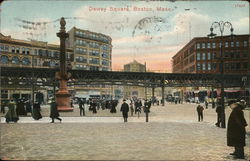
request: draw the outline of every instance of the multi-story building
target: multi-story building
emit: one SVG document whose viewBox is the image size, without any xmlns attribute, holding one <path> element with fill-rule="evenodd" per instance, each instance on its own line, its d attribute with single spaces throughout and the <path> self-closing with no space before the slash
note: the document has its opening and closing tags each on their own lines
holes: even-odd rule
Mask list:
<svg viewBox="0 0 250 161">
<path fill-rule="evenodd" d="M 172 69 L 173 73 L 220 73 L 220 66 L 221 62 L 220 57 L 221 59 L 220 37 L 215 37 L 214 39 L 210 39 L 206 37 L 198 37 L 194 38 L 181 49 L 177 54 L 173 56 L 173 60 Z M 229 36 L 223 36 L 222 41 L 222 46 L 224 69 L 224 73 L 250 73 L 250 54 L 249 35 L 238 35 L 233 38 Z"/>
<path fill-rule="evenodd" d="M 221 52 L 222 50 L 224 68 L 224 73 L 229 73 L 231 74 L 236 73 L 240 73 L 244 74 L 246 73 L 250 74 L 250 35 L 237 35 L 233 38 L 229 36 L 218 37 L 211 39 L 207 37 L 198 37 L 194 38 L 188 43 L 179 51 L 173 57 L 172 72 L 175 73 L 221 73 Z M 204 88 L 197 88 L 190 89 L 185 89 L 180 92 L 182 93 L 187 91 L 191 91 L 192 95 L 206 95 L 208 90 Z M 240 92 L 239 89 L 230 89 L 230 91 L 236 91 Z M 222 49 L 220 44 L 222 41 Z"/>
<path fill-rule="evenodd" d="M 112 61 L 111 62 L 112 54 L 112 44 L 111 46 L 112 39 L 108 36 L 103 34 L 80 29 L 73 26 L 68 32 L 70 37 L 66 41 L 67 47 L 73 48 L 74 54 L 73 63 L 72 65 L 73 69 L 91 70 L 104 71 L 112 71 L 111 67 Z M 113 95 L 112 87 L 105 85 L 86 85 L 84 86 L 75 86 L 76 97 L 87 97 L 91 95 L 108 96 Z"/>
<path fill-rule="evenodd" d="M 69 32 L 69 37 L 66 41 L 67 48 L 66 52 L 68 64 L 72 69 L 93 70 L 107 71 L 111 71 L 111 58 L 112 48 L 111 41 L 112 41 L 110 37 L 102 34 L 80 29 L 73 27 Z M 19 40 L 0 34 L 0 46 L 1 56 L 0 58 L 1 66 L 23 67 L 44 68 L 54 68 L 59 66 L 60 45 L 48 44 L 47 42 Z M 84 97 L 88 95 L 112 95 L 112 91 L 110 86 L 98 85 L 87 85 L 83 86 L 78 86 L 70 87 L 70 89 L 75 91 L 76 96 Z M 8 98 L 14 97 L 23 98 L 30 98 L 30 89 L 19 89 L 15 88 L 15 90 L 1 88 L 1 92 L 5 98 L 7 93 Z M 47 94 L 48 92 L 42 91 L 43 94 Z"/>
<path fill-rule="evenodd" d="M 60 62 L 59 58 L 60 50 L 60 45 L 49 44 L 46 42 L 21 40 L 15 39 L 10 36 L 5 36 L 0 33 L 0 53 L 1 51 L 0 60 L 0 67 L 7 66 L 11 67 L 15 67 L 46 68 L 55 68 L 59 67 Z M 31 88 L 17 87 L 7 88 L 1 85 L 1 99 L 18 98 L 30 98 Z M 67 61 L 69 65 L 73 60 L 73 49 L 66 49 Z M 48 90 L 44 88 L 39 87 L 40 88 L 36 90 L 40 90 L 45 95 L 44 100 L 46 100 L 48 96 Z"/>
<path fill-rule="evenodd" d="M 69 37 L 67 40 L 67 45 L 74 50 L 74 61 L 73 68 L 78 69 L 92 70 L 107 71 L 111 71 L 111 56 L 112 50 L 111 39 L 109 36 L 101 34 L 102 33 L 97 33 L 86 30 L 84 30 L 73 27 L 68 33 L 69 33 Z"/>
</svg>

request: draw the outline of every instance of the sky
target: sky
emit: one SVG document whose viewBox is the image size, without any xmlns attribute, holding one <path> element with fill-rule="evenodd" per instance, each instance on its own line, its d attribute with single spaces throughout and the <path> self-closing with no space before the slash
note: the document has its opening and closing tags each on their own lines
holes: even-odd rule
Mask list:
<svg viewBox="0 0 250 161">
<path fill-rule="evenodd" d="M 172 72 L 172 57 L 194 37 L 205 37 L 210 31 L 211 24 L 215 21 L 228 21 L 232 23 L 234 30 L 234 34 L 249 34 L 249 3 L 246 1 L 177 1 L 173 2 L 169 1 L 150 1 L 128 0 L 118 1 L 96 0 L 92 1 L 82 0 L 9 0 L 1 3 L 0 18 L 0 32 L 5 35 L 18 39 L 28 40 L 32 39 L 40 41 L 44 41 L 54 44 L 59 44 L 59 39 L 56 35 L 60 28 L 59 19 L 65 16 L 66 24 L 66 31 L 70 30 L 74 26 L 78 28 L 108 35 L 112 38 L 112 70 L 122 70 L 124 64 L 130 63 L 134 60 L 147 65 L 147 70 L 155 72 Z M 225 26 L 224 35 L 229 34 L 230 29 Z M 219 28 L 215 28 L 213 32 L 219 34 Z"/>
</svg>

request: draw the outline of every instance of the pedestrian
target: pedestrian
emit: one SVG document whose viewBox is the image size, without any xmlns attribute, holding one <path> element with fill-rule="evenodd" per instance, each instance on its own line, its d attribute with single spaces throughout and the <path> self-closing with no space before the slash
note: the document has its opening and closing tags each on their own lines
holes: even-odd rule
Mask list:
<svg viewBox="0 0 250 161">
<path fill-rule="evenodd" d="M 131 116 L 133 116 L 134 108 L 133 107 L 133 103 L 131 99 L 130 106 Z"/>
<path fill-rule="evenodd" d="M 237 159 L 245 159 L 244 152 L 244 146 L 246 145 L 245 140 L 246 130 L 245 128 L 247 125 L 246 121 L 244 117 L 244 111 L 243 113 L 244 106 L 242 103 L 236 102 L 238 103 L 231 104 L 230 107 L 232 110 L 228 120 L 227 137 L 227 146 L 234 147 L 235 151 L 232 153 L 230 153 L 230 155 L 234 155 L 234 158 Z"/>
<path fill-rule="evenodd" d="M 41 112 L 40 114 L 41 108 L 39 102 L 35 101 L 37 102 L 34 102 L 33 109 L 32 117 L 36 120 L 38 120 L 42 118 Z"/>
<path fill-rule="evenodd" d="M 79 106 L 80 112 L 80 116 L 85 116 L 84 102 L 82 99 L 79 99 Z"/>
<path fill-rule="evenodd" d="M 120 111 L 122 112 L 124 120 L 124 122 L 127 122 L 128 115 L 129 109 L 129 105 L 127 104 L 125 98 L 123 101 L 123 105 L 122 103 Z"/>
<path fill-rule="evenodd" d="M 27 111 L 26 113 L 24 101 L 23 99 L 19 99 L 16 104 L 16 112 L 18 116 L 20 115 L 27 116 Z"/>
<path fill-rule="evenodd" d="M 203 110 L 204 110 L 203 106 L 202 106 L 199 104 L 196 109 L 198 114 L 198 119 L 199 123 L 201 121 L 203 121 Z"/>
<path fill-rule="evenodd" d="M 4 101 L 2 102 L 1 103 L 1 111 L 4 115 L 5 113 L 5 106 L 7 106 L 6 102 Z"/>
<path fill-rule="evenodd" d="M 149 108 L 150 110 L 150 102 L 149 102 L 146 100 L 145 99 L 144 106 L 144 112 L 146 115 L 146 122 L 148 122 L 148 113 L 150 112 Z"/>
<path fill-rule="evenodd" d="M 94 99 L 92 103 L 92 110 L 95 115 L 97 112 L 97 101 Z"/>
<path fill-rule="evenodd" d="M 11 121 L 15 122 L 16 123 L 19 119 L 19 118 L 16 112 L 16 105 L 12 99 L 8 105 L 8 109 L 9 109 L 5 116 L 7 124 L 8 123 Z"/>
<path fill-rule="evenodd" d="M 54 123 L 54 119 L 56 119 L 60 121 L 61 123 L 62 119 L 58 117 L 60 116 L 59 113 L 57 109 L 57 105 L 53 97 L 52 100 L 50 104 L 50 118 L 52 119 L 51 123 Z"/>
<path fill-rule="evenodd" d="M 208 103 L 209 102 L 205 101 L 205 106 L 207 110 L 208 108 Z"/>
<path fill-rule="evenodd" d="M 116 113 L 117 112 L 116 109 L 116 105 L 117 105 L 114 99 L 113 101 L 112 99 L 111 104 L 111 108 L 110 113 Z"/>
<path fill-rule="evenodd" d="M 216 106 L 217 119 L 217 123 L 215 124 L 217 127 L 221 127 L 222 119 L 223 109 L 223 105 L 222 107 L 221 103 L 218 103 L 217 108 Z"/>
<path fill-rule="evenodd" d="M 25 103 L 26 114 L 27 113 L 31 113 L 32 115 L 32 108 L 30 100 L 27 100 Z"/>
</svg>

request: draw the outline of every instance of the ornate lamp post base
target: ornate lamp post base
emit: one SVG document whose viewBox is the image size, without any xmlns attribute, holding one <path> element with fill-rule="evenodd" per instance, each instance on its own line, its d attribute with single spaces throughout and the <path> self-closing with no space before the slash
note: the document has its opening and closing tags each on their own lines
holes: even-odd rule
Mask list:
<svg viewBox="0 0 250 161">
<path fill-rule="evenodd" d="M 59 91 L 56 93 L 56 97 L 57 107 L 58 111 L 64 112 L 68 112 L 73 111 L 73 109 L 70 104 L 71 100 L 71 95 L 68 90 L 67 87 L 67 80 L 65 79 L 59 79 L 60 83 Z"/>
</svg>

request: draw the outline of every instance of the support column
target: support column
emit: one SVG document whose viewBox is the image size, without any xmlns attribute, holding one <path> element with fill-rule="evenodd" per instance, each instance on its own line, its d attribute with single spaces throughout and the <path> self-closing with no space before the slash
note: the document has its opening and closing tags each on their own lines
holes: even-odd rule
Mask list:
<svg viewBox="0 0 250 161">
<path fill-rule="evenodd" d="M 164 93 L 165 87 L 166 86 L 162 85 L 162 106 L 166 105 L 165 104 L 165 100 L 164 96 L 165 94 Z"/>
<path fill-rule="evenodd" d="M 155 88 L 153 86 L 152 91 L 152 102 L 154 106 L 155 97 L 154 92 L 155 94 Z"/>
</svg>

